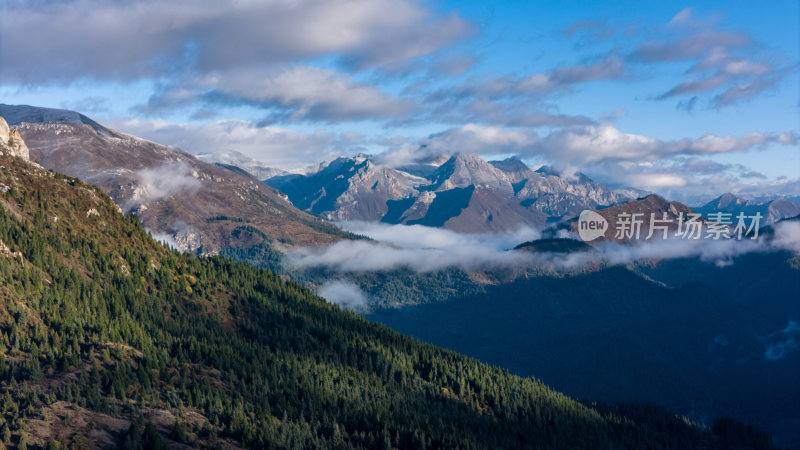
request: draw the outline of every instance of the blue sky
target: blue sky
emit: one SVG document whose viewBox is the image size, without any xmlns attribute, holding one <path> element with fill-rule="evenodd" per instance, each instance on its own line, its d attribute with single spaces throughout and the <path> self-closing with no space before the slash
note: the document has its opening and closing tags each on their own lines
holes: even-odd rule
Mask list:
<svg viewBox="0 0 800 450">
<path fill-rule="evenodd" d="M 10 1 L 0 4 L 0 102 L 73 109 L 120 130 L 197 153 L 237 151 L 270 165 L 290 169 L 361 151 L 383 154 L 384 163 L 396 165 L 435 154 L 469 150 L 493 159 L 515 154 L 532 164 L 552 164 L 569 173 L 580 169 L 603 182 L 636 187 L 694 203 L 731 190 L 745 196 L 800 195 L 798 62 L 800 58 L 798 2 L 697 2 L 689 4 L 625 2 L 419 2 L 408 0 L 260 2 L 236 1 Z"/>
</svg>

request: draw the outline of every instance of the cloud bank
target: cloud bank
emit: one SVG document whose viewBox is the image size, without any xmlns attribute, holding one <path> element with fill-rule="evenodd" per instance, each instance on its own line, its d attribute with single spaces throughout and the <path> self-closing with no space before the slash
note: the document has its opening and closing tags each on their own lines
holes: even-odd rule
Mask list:
<svg viewBox="0 0 800 450">
<path fill-rule="evenodd" d="M 526 228 L 507 233 L 480 235 L 461 234 L 448 230 L 417 225 L 394 225 L 360 222 L 340 223 L 345 230 L 372 237 L 376 241 L 343 241 L 324 248 L 303 248 L 290 251 L 288 262 L 291 266 L 314 267 L 325 267 L 344 272 L 353 272 L 391 270 L 399 268 L 409 268 L 421 273 L 443 270 L 449 267 L 459 267 L 470 270 L 483 268 L 516 266 L 528 263 L 528 255 L 521 252 L 510 252 L 506 251 L 522 242 L 538 238 L 540 234 L 537 230 Z"/>
<path fill-rule="evenodd" d="M 564 254 L 511 250 L 518 244 L 540 238 L 540 231 L 522 228 L 514 232 L 482 235 L 462 234 L 448 230 L 414 225 L 391 225 L 375 223 L 354 222 L 340 224 L 347 230 L 371 237 L 374 241 L 343 241 L 324 248 L 301 248 L 288 251 L 288 265 L 299 267 L 323 267 L 343 273 L 381 271 L 407 268 L 420 273 L 434 272 L 453 267 L 469 270 L 536 267 L 558 271 L 580 269 L 599 264 L 624 264 L 647 259 L 668 259 L 694 257 L 719 266 L 729 265 L 736 257 L 747 253 L 780 250 L 800 253 L 800 222 L 783 222 L 776 224 L 773 238 L 754 240 L 685 240 L 679 239 L 657 240 L 634 245 L 606 242 L 594 246 L 595 251 Z"/>
</svg>

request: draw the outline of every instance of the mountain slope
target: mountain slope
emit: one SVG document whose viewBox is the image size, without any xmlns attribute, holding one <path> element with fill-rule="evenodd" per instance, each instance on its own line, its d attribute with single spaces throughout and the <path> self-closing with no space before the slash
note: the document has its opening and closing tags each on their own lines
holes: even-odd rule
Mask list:
<svg viewBox="0 0 800 450">
<path fill-rule="evenodd" d="M 0 182 L 9 189 L 0 194 L 0 315 L 0 387 L 4 392 L 0 421 L 4 440 L 41 446 L 56 440 L 64 444 L 106 446 L 117 442 L 129 448 L 151 447 L 167 439 L 195 446 L 232 446 L 299 448 L 421 448 L 577 448 L 699 447 L 727 438 L 689 424 L 665 412 L 641 412 L 627 416 L 624 408 L 603 414 L 554 392 L 534 379 L 516 377 L 463 356 L 419 342 L 334 307 L 294 283 L 285 282 L 272 273 L 218 257 L 198 258 L 173 252 L 153 241 L 134 216 L 122 216 L 114 203 L 99 190 L 76 179 L 52 173 L 14 156 L 0 156 Z M 769 438 L 734 426 L 733 433 L 743 431 L 769 449 Z"/>
<path fill-rule="evenodd" d="M 648 239 L 664 239 L 664 230 L 657 227 L 666 227 L 666 237 L 673 237 L 678 227 L 678 218 L 683 217 L 685 221 L 693 211 L 681 203 L 667 200 L 655 194 L 651 194 L 646 197 L 622 203 L 594 211 L 607 221 L 608 225 L 603 236 L 598 238 L 598 242 L 603 239 L 620 241 L 624 242 L 638 239 L 643 240 Z M 567 223 L 573 231 L 578 232 L 578 221 L 573 219 Z M 663 223 L 655 222 L 653 228 L 653 235 L 650 236 L 651 225 L 651 219 L 658 221 L 667 220 Z M 639 214 L 634 222 L 640 222 L 639 226 L 634 225 L 633 214 Z"/>
<path fill-rule="evenodd" d="M 168 236 L 181 249 L 201 254 L 215 254 L 228 248 L 245 248 L 277 242 L 300 245 L 313 245 L 329 243 L 340 239 L 346 234 L 313 216 L 296 209 L 279 193 L 240 169 L 229 166 L 208 164 L 177 148 L 168 147 L 111 130 L 80 114 L 69 111 L 23 106 L 0 105 L 0 114 L 17 127 L 30 150 L 30 157 L 46 168 L 77 177 L 102 189 L 126 212 L 134 211 L 147 228 L 155 233 Z"/>
</svg>

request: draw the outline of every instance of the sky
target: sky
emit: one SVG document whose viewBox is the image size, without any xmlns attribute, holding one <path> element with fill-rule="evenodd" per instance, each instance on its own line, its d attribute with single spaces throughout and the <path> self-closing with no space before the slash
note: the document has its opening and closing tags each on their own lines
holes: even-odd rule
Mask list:
<svg viewBox="0 0 800 450">
<path fill-rule="evenodd" d="M 1 0 L 0 5 L 0 103 L 74 109 L 116 129 L 198 154 L 236 151 L 274 167 L 296 169 L 339 156 L 361 153 L 382 154 L 382 162 L 395 165 L 437 154 L 475 152 L 491 160 L 516 155 L 534 167 L 548 163 L 568 174 L 581 171 L 606 184 L 640 188 L 695 205 L 728 191 L 747 197 L 800 195 L 800 14 L 797 1 L 751 2 L 509 2 L 381 0 L 326 1 L 178 0 L 169 2 L 110 0 L 87 1 Z"/>
</svg>

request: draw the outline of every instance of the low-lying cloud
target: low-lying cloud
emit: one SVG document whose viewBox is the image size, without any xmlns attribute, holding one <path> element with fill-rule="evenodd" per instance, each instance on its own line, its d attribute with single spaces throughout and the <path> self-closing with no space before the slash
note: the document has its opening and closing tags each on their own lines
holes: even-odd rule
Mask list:
<svg viewBox="0 0 800 450">
<path fill-rule="evenodd" d="M 366 294 L 356 285 L 346 280 L 340 279 L 325 282 L 319 290 L 318 295 L 324 298 L 330 302 L 339 305 L 343 308 L 358 312 L 362 312 L 367 309 L 368 301 Z"/>
<path fill-rule="evenodd" d="M 409 268 L 418 272 L 431 272 L 453 267 L 460 267 L 468 270 L 495 267 L 518 266 L 529 262 L 529 255 L 522 252 L 511 252 L 507 251 L 520 243 L 539 238 L 539 231 L 529 228 L 522 228 L 514 232 L 476 235 L 458 233 L 453 231 L 416 225 L 392 225 L 362 222 L 340 223 L 345 230 L 368 236 L 375 241 L 343 241 L 325 248 L 305 248 L 289 251 L 289 264 L 294 266 L 311 267 L 326 267 L 343 272 L 353 272 L 391 270 L 401 268 Z"/>
<path fill-rule="evenodd" d="M 703 261 L 721 266 L 731 265 L 736 257 L 747 253 L 780 250 L 800 253 L 800 222 L 784 222 L 776 224 L 774 235 L 770 239 L 718 240 L 705 239 L 697 240 L 671 239 L 632 244 L 605 242 L 594 246 L 594 251 L 567 253 L 569 254 L 510 250 L 521 243 L 540 238 L 542 234 L 536 229 L 522 228 L 514 232 L 491 234 L 462 234 L 448 230 L 421 226 L 393 225 L 374 223 L 355 222 L 340 224 L 347 230 L 371 237 L 372 241 L 343 241 L 325 248 L 302 248 L 289 251 L 288 263 L 292 266 L 307 267 L 324 267 L 341 273 L 380 271 L 407 268 L 420 273 L 432 272 L 454 267 L 466 270 L 485 270 L 511 268 L 539 267 L 547 270 L 564 271 L 587 268 L 592 265 L 622 264 L 651 259 L 698 258 Z M 569 233 L 561 235 L 571 237 Z"/>
<path fill-rule="evenodd" d="M 178 194 L 183 194 L 197 191 L 201 186 L 201 181 L 195 177 L 194 171 L 188 164 L 181 162 L 176 162 L 139 170 L 134 173 L 138 183 L 132 195 L 124 206 L 129 209 L 152 202 L 168 198 Z"/>
</svg>

